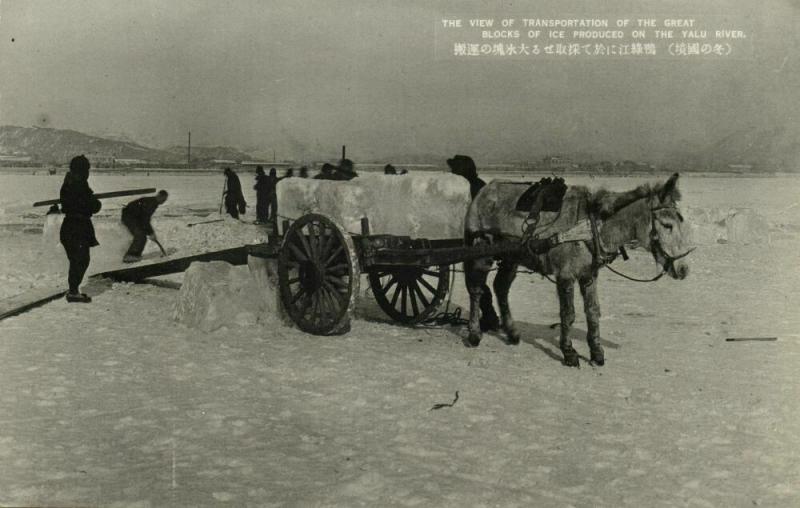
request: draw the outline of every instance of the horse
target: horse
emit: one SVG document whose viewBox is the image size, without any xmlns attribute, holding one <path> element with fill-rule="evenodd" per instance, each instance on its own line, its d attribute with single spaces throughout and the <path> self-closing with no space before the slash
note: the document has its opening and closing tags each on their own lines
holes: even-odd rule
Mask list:
<svg viewBox="0 0 800 508">
<path fill-rule="evenodd" d="M 501 316 L 501 328 L 510 344 L 518 344 L 520 340 L 509 305 L 508 293 L 520 265 L 541 274 L 554 277 L 560 306 L 560 348 L 565 366 L 579 367 L 579 359 L 568 335 L 575 319 L 574 300 L 574 285 L 577 280 L 584 303 L 591 363 L 600 366 L 605 364 L 604 350 L 600 344 L 599 309 L 597 286 L 598 271 L 622 246 L 642 247 L 651 253 L 662 272 L 677 280 L 685 279 L 689 271 L 685 257 L 692 250 L 689 246 L 689 229 L 678 207 L 680 195 L 677 185 L 679 176 L 676 172 L 665 183 L 655 185 L 645 184 L 626 192 L 612 192 L 602 189 L 593 193 L 581 186 L 570 186 L 566 192 L 560 212 L 539 213 L 535 234 L 553 238 L 553 234 L 590 219 L 593 233 L 588 238 L 555 244 L 546 251 L 523 248 L 508 254 L 502 253 L 493 257 L 500 261 L 493 285 Z M 515 204 L 528 186 L 515 182 L 495 180 L 482 189 L 470 205 L 465 221 L 465 240 L 467 245 L 511 241 L 523 244 L 532 237 L 526 223 L 527 214 L 515 210 Z M 467 346 L 477 347 L 481 339 L 479 302 L 493 259 L 484 257 L 464 262 L 465 280 L 470 299 Z"/>
</svg>

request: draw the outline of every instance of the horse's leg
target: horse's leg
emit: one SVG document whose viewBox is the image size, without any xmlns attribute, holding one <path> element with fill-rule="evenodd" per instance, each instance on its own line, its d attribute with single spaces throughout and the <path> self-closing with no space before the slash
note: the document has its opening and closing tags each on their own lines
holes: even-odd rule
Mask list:
<svg viewBox="0 0 800 508">
<path fill-rule="evenodd" d="M 579 366 L 579 361 L 578 356 L 572 345 L 569 335 L 571 327 L 575 320 L 574 299 L 574 281 L 570 279 L 559 279 L 557 282 L 557 288 L 559 297 L 560 313 L 560 348 L 564 357 L 564 361 L 565 365 L 575 367 Z"/>
<path fill-rule="evenodd" d="M 493 285 L 501 316 L 503 331 L 506 333 L 508 344 L 518 344 L 520 340 L 520 334 L 516 329 L 510 309 L 508 298 L 509 291 L 517 273 L 518 264 L 508 260 L 502 260 L 499 264 L 498 271 L 495 276 Z"/>
<path fill-rule="evenodd" d="M 489 270 L 491 267 L 491 258 L 468 261 L 464 261 L 464 268 L 466 284 L 470 299 L 470 316 L 468 326 L 468 345 L 474 347 L 479 345 L 482 335 L 480 326 L 481 310 L 480 303 Z"/>
<path fill-rule="evenodd" d="M 497 331 L 500 327 L 500 321 L 494 308 L 493 303 L 492 292 L 488 285 L 484 283 L 482 290 L 480 301 L 481 317 L 479 322 L 482 331 Z"/>
<path fill-rule="evenodd" d="M 580 288 L 583 299 L 587 325 L 587 341 L 590 349 L 591 361 L 595 364 L 600 366 L 604 365 L 604 352 L 602 347 L 599 342 L 600 338 L 599 326 L 600 312 L 597 290 L 597 279 L 596 274 L 588 278 L 579 281 Z"/>
</svg>

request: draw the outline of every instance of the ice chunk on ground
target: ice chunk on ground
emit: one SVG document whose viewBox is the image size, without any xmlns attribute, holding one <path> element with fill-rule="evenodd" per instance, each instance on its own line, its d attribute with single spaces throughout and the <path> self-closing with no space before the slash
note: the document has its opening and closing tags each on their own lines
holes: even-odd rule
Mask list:
<svg viewBox="0 0 800 508">
<path fill-rule="evenodd" d="M 247 267 L 238 267 L 222 261 L 213 261 L 208 263 L 198 262 L 192 263 L 185 273 L 173 314 L 173 318 L 187 326 L 207 332 L 213 331 L 225 326 L 247 326 L 254 325 L 259 321 L 278 319 L 274 306 L 270 311 L 267 300 Z"/>
<path fill-rule="evenodd" d="M 358 234 L 361 230 L 360 222 L 363 217 L 368 217 L 372 234 L 389 234 L 410 236 L 416 238 L 459 238 L 463 236 L 463 222 L 471 199 L 467 181 L 462 177 L 446 173 L 427 173 L 396 176 L 367 174 L 349 181 L 334 181 L 294 178 L 282 180 L 278 185 L 278 203 L 279 215 L 294 220 L 307 213 L 322 213 L 338 223 L 347 231 Z"/>
<path fill-rule="evenodd" d="M 752 208 L 686 208 L 685 213 L 690 226 L 694 243 L 701 244 L 725 243 L 748 244 L 770 242 L 769 225 L 767 221 L 762 215 Z"/>
<path fill-rule="evenodd" d="M 728 236 L 728 241 L 732 243 L 744 244 L 763 243 L 769 243 L 769 226 L 765 218 L 751 209 L 737 209 L 726 219 L 726 225 Z"/>
<path fill-rule="evenodd" d="M 283 320 L 285 317 L 279 294 L 279 287 L 277 265 L 277 261 L 273 258 L 264 258 L 248 256 L 248 266 L 257 294 L 253 296 L 259 305 L 261 321 L 265 321 L 269 319 L 278 320 Z"/>
</svg>

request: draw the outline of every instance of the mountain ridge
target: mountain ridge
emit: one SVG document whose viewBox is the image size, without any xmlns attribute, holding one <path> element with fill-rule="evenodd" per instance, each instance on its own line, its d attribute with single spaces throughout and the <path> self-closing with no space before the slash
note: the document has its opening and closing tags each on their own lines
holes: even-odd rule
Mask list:
<svg viewBox="0 0 800 508">
<path fill-rule="evenodd" d="M 128 139 L 112 139 L 68 129 L 0 125 L 0 156 L 30 157 L 31 162 L 39 164 L 65 165 L 74 155 L 84 154 L 98 167 L 118 164 L 169 165 L 186 165 L 186 146 L 175 145 L 162 149 L 152 148 Z M 682 149 L 655 153 L 646 161 L 661 169 L 672 169 L 686 171 L 743 171 L 766 172 L 783 171 L 800 172 L 800 138 L 794 130 L 781 125 L 767 129 L 750 127 L 727 133 L 712 143 L 701 145 L 694 144 L 687 140 Z M 237 162 L 259 160 L 260 150 L 249 153 L 231 146 L 192 146 L 192 165 L 210 165 L 216 160 L 227 160 Z M 454 153 L 447 152 L 441 155 L 430 153 L 395 154 L 388 158 L 369 151 L 353 158 L 358 163 L 386 161 L 397 164 L 441 164 Z M 607 159 L 607 154 L 584 151 L 560 154 L 576 162 L 597 162 Z M 510 157 L 515 160 L 536 163 L 549 154 L 532 154 L 526 157 Z M 479 153 L 471 153 L 477 163 L 503 163 L 498 159 L 487 160 Z M 310 160 L 328 160 L 328 157 L 314 157 Z M 636 161 L 640 158 L 627 157 Z"/>
</svg>

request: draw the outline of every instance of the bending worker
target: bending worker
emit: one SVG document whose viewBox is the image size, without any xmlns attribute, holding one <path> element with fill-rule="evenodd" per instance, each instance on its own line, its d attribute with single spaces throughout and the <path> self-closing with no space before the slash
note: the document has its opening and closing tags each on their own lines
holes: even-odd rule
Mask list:
<svg viewBox="0 0 800 508">
<path fill-rule="evenodd" d="M 127 204 L 122 210 L 122 221 L 134 237 L 132 242 L 127 252 L 123 258 L 123 262 L 127 263 L 131 263 L 140 261 L 148 237 L 158 244 L 158 240 L 152 227 L 151 220 L 152 216 L 157 208 L 167 200 L 169 194 L 164 190 L 160 190 L 155 196 L 145 197 L 137 199 Z"/>
</svg>

